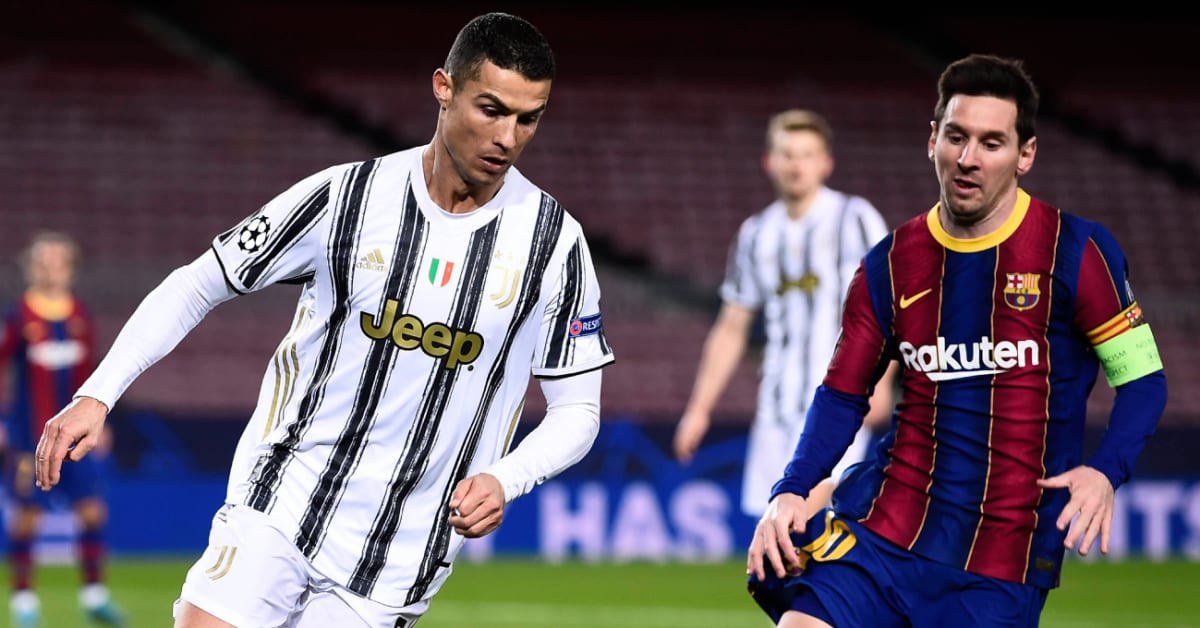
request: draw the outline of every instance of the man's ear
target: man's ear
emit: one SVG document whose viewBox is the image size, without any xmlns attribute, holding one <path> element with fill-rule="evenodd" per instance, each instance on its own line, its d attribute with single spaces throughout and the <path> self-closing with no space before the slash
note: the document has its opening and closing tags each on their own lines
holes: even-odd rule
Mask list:
<svg viewBox="0 0 1200 628">
<path fill-rule="evenodd" d="M 433 74 L 432 81 L 433 93 L 440 106 L 443 110 L 447 108 L 453 96 L 453 78 L 443 69 L 439 68 Z"/>
<path fill-rule="evenodd" d="M 933 161 L 935 148 L 937 139 L 938 126 L 937 121 L 930 121 L 931 132 L 928 140 L 927 155 L 930 161 Z"/>
<path fill-rule="evenodd" d="M 1032 169 L 1035 159 L 1037 147 L 1037 137 L 1031 137 L 1020 150 L 1017 167 L 1017 172 L 1018 176 L 1023 176 Z"/>
</svg>

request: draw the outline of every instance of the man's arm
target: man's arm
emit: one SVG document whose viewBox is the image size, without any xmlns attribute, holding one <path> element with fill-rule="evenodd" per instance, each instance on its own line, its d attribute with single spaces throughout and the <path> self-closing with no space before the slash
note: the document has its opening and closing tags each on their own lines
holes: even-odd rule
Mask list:
<svg viewBox="0 0 1200 628">
<path fill-rule="evenodd" d="M 98 443 L 107 413 L 136 377 L 167 354 L 217 305 L 237 295 L 226 281 L 214 254 L 210 250 L 190 264 L 175 270 L 158 286 L 148 294 L 123 327 L 106 356 L 76 394 L 74 400 L 47 423 L 36 449 L 36 484 L 45 491 L 58 484 L 62 462 L 69 456 L 71 461 L 78 461 L 88 454 Z"/>
<path fill-rule="evenodd" d="M 675 432 L 674 445 L 676 456 L 681 462 L 689 462 L 710 426 L 711 413 L 743 356 L 755 310 L 726 300 L 705 341 L 691 395 Z"/>
<path fill-rule="evenodd" d="M 877 431 L 889 424 L 895 408 L 897 387 L 899 386 L 900 362 L 892 359 L 880 380 L 876 383 L 874 392 L 871 396 L 869 401 L 870 409 L 864 421 L 869 428 Z"/>
<path fill-rule="evenodd" d="M 886 340 L 872 306 L 864 265 L 860 265 L 849 287 L 842 317 L 842 331 L 825 377 L 809 408 L 802 433 L 783 477 L 774 485 L 767 509 L 757 525 L 747 556 L 747 573 L 761 580 L 765 574 L 764 557 L 778 576 L 783 577 L 788 568 L 798 568 L 798 558 L 790 536 L 790 532 L 804 532 L 810 515 L 807 499 L 812 489 L 830 474 L 849 446 L 869 410 L 872 387 L 890 365 L 885 354 Z"/>
<path fill-rule="evenodd" d="M 548 407 L 542 421 L 522 439 L 518 446 L 479 474 L 462 480 L 455 489 L 449 505 L 452 510 L 449 522 L 460 534 L 469 538 L 483 536 L 495 530 L 502 522 L 505 505 L 548 479 L 557 475 L 582 459 L 592 447 L 599 430 L 600 416 L 601 368 L 562 378 L 539 380 Z"/>
<path fill-rule="evenodd" d="M 1156 342 L 1129 283 L 1128 264 L 1118 243 L 1106 228 L 1096 226 L 1085 244 L 1080 263 L 1074 318 L 1075 326 L 1084 332 L 1104 371 L 1108 384 L 1117 390 L 1107 429 L 1097 450 L 1086 463 L 1036 483 L 1043 489 L 1068 489 L 1071 497 L 1055 523 L 1060 531 L 1071 527 L 1063 542 L 1068 549 L 1078 546 L 1079 553 L 1085 556 L 1098 536 L 1102 553 L 1108 553 L 1116 489 L 1129 479 L 1137 459 L 1165 409 L 1167 395 L 1166 380 Z"/>
</svg>

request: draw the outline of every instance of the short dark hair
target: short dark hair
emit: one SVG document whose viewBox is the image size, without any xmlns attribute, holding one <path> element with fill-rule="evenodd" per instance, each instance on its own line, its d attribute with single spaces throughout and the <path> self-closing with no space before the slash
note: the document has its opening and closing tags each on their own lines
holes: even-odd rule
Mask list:
<svg viewBox="0 0 1200 628">
<path fill-rule="evenodd" d="M 553 52 L 548 42 L 539 30 L 525 19 L 504 12 L 492 12 L 475 17 L 460 30 L 448 54 L 444 69 L 455 79 L 455 90 L 468 81 L 478 78 L 481 65 L 486 60 L 501 68 L 514 71 L 531 81 L 553 80 L 555 73 L 555 62 Z"/>
<path fill-rule="evenodd" d="M 940 125 L 949 100 L 956 95 L 979 96 L 990 96 L 1013 101 L 1017 108 L 1016 128 L 1021 145 L 1036 135 L 1036 120 L 1039 103 L 1039 96 L 1037 88 L 1021 60 L 986 54 L 971 54 L 948 65 L 938 79 L 938 99 L 934 112 L 934 120 Z"/>
</svg>

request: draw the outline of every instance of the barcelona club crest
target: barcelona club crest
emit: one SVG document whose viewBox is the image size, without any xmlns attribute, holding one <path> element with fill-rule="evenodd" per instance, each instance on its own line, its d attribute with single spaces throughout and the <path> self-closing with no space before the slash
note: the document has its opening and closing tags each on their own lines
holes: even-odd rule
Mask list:
<svg viewBox="0 0 1200 628">
<path fill-rule="evenodd" d="M 1040 294 L 1039 282 L 1041 274 L 1029 273 L 1006 273 L 1006 281 L 1004 292 L 1005 301 L 1008 306 L 1020 311 L 1027 310 L 1036 306 L 1039 300 Z"/>
</svg>

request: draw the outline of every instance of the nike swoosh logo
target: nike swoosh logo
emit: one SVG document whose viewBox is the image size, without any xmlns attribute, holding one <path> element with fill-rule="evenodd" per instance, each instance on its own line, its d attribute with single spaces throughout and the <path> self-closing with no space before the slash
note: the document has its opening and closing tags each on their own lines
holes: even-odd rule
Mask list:
<svg viewBox="0 0 1200 628">
<path fill-rule="evenodd" d="M 927 289 L 909 297 L 902 295 L 899 301 L 899 306 L 901 310 L 906 309 L 915 302 L 930 293 L 933 289 Z"/>
<path fill-rule="evenodd" d="M 1001 374 L 1007 372 L 1005 369 L 984 369 L 986 370 L 950 372 L 936 372 L 926 373 L 929 379 L 935 382 L 955 380 L 968 378 L 985 375 Z"/>
</svg>

